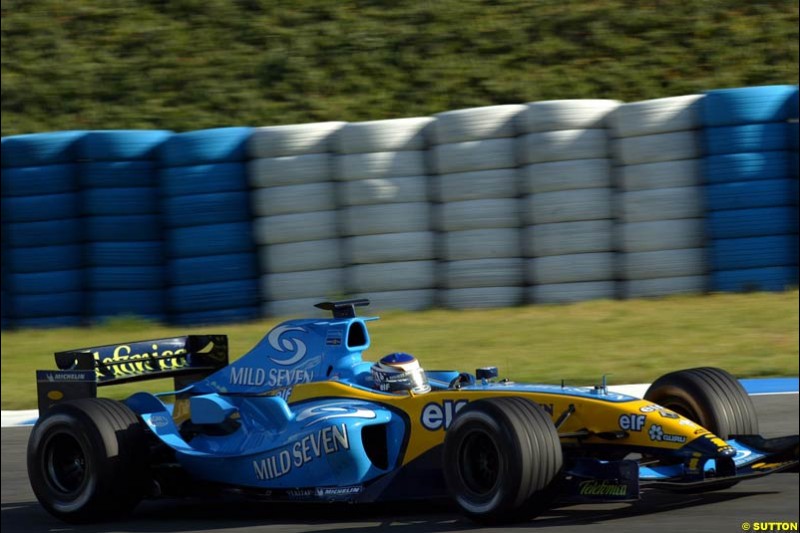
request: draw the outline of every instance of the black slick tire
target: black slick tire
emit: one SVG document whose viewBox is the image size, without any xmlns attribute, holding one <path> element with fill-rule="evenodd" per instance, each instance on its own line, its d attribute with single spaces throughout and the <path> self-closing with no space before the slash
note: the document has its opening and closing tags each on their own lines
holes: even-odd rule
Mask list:
<svg viewBox="0 0 800 533">
<path fill-rule="evenodd" d="M 738 380 L 726 371 L 716 368 L 704 367 L 673 372 L 660 377 L 649 387 L 643 398 L 669 409 L 696 422 L 721 438 L 727 439 L 735 435 L 758 435 L 758 422 L 755 408 L 750 398 Z"/>
<path fill-rule="evenodd" d="M 147 444 L 143 426 L 134 413 L 122 403 L 104 398 L 90 398 L 77 400 L 54 406 L 42 416 L 33 429 L 28 443 L 27 464 L 30 483 L 38 500 L 49 513 L 67 522 L 79 523 L 103 521 L 122 517 L 133 509 L 145 494 L 147 479 Z"/>
<path fill-rule="evenodd" d="M 444 443 L 443 472 L 450 494 L 465 514 L 477 522 L 490 525 L 518 522 L 532 518 L 547 508 L 554 497 L 563 462 L 561 446 L 556 430 L 550 417 L 539 405 L 524 398 L 512 397 L 499 397 L 472 402 L 461 410 L 447 431 Z"/>
</svg>

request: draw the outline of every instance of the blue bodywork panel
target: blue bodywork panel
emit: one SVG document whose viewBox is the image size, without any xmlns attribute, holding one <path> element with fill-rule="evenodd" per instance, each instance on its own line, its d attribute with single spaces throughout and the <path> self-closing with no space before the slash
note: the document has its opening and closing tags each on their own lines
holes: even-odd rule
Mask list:
<svg viewBox="0 0 800 533">
<path fill-rule="evenodd" d="M 304 402 L 290 407 L 279 396 L 239 396 L 217 397 L 215 401 L 223 413 L 231 405 L 238 413 L 239 427 L 230 434 L 222 436 L 196 434 L 189 443 L 184 439 L 165 406 L 155 397 L 147 393 L 137 393 L 125 402 L 140 414 L 151 431 L 174 450 L 177 461 L 190 472 L 198 474 L 202 479 L 257 488 L 282 488 L 317 486 L 346 486 L 362 484 L 394 469 L 400 456 L 407 423 L 400 414 L 371 402 L 346 400 L 323 400 Z M 378 468 L 369 460 L 361 438 L 363 428 L 374 425 L 384 425 L 387 432 L 386 468 Z M 201 411 L 199 419 L 205 422 L 209 412 Z M 201 399 L 202 404 L 212 401 L 211 394 Z"/>
</svg>

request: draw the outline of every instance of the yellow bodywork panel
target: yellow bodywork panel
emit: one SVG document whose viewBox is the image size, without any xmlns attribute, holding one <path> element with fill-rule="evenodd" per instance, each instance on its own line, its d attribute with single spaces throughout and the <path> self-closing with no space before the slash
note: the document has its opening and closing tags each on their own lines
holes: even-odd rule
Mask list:
<svg viewBox="0 0 800 533">
<path fill-rule="evenodd" d="M 592 435 L 582 440 L 584 444 L 609 443 L 613 440 L 595 434 L 624 431 L 627 435 L 612 442 L 620 445 L 641 446 L 668 449 L 678 449 L 698 437 L 716 438 L 697 424 L 649 401 L 637 399 L 618 402 L 579 396 L 513 390 L 503 391 L 495 387 L 486 389 L 474 388 L 434 391 L 420 395 L 379 393 L 335 381 L 327 381 L 294 385 L 288 399 L 289 403 L 324 398 L 349 398 L 379 403 L 404 412 L 410 421 L 409 441 L 403 461 L 404 465 L 443 442 L 446 430 L 458 410 L 471 401 L 502 396 L 514 396 L 528 398 L 543 406 L 555 421 L 572 403 L 574 410 L 559 429 L 560 434 L 588 430 Z"/>
</svg>

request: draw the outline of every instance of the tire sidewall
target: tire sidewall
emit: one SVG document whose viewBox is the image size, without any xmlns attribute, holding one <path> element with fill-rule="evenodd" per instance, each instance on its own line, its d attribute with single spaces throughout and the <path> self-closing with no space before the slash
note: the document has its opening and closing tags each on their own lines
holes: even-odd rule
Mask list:
<svg viewBox="0 0 800 533">
<path fill-rule="evenodd" d="M 514 446 L 514 442 L 506 427 L 490 414 L 482 410 L 471 409 L 467 411 L 465 407 L 448 430 L 444 448 L 445 458 L 444 464 L 445 476 L 451 493 L 456 502 L 470 515 L 476 516 L 491 515 L 502 511 L 509 501 L 516 499 L 521 481 L 520 471 L 512 466 L 521 463 L 521 451 L 518 446 Z M 477 432 L 482 433 L 492 441 L 498 453 L 498 478 L 491 490 L 484 495 L 472 491 L 463 478 L 461 459 L 461 450 L 467 437 Z"/>
<path fill-rule="evenodd" d="M 726 371 L 711 367 L 702 367 L 669 373 L 657 379 L 646 392 L 644 399 L 674 410 L 693 420 L 723 439 L 728 439 L 731 435 L 750 434 L 758 434 L 758 421 L 754 405 L 739 381 Z"/>
<path fill-rule="evenodd" d="M 105 481 L 111 477 L 108 472 L 107 455 L 103 440 L 93 424 L 87 424 L 82 418 L 71 413 L 60 412 L 47 416 L 38 423 L 32 432 L 28 447 L 28 471 L 32 489 L 39 500 L 53 515 L 66 516 L 77 513 L 83 514 L 94 507 L 93 503 L 98 495 L 108 490 Z M 45 453 L 47 445 L 51 440 L 60 435 L 65 435 L 75 440 L 80 447 L 85 461 L 85 477 L 80 487 L 72 493 L 64 494 L 55 487 L 48 474 Z"/>
<path fill-rule="evenodd" d="M 688 384 L 683 387 L 679 387 L 671 385 L 664 385 L 654 390 L 652 394 L 648 394 L 647 399 L 661 406 L 672 410 L 706 428 L 719 428 L 720 420 L 715 416 L 710 400 L 703 392 Z"/>
</svg>

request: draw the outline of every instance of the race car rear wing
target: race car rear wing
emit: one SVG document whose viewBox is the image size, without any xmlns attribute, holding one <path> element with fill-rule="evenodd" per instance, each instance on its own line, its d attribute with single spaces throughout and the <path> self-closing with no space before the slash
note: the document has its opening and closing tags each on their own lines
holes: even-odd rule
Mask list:
<svg viewBox="0 0 800 533">
<path fill-rule="evenodd" d="M 55 353 L 55 360 L 58 370 L 37 370 L 38 403 L 40 414 L 53 405 L 68 400 L 96 396 L 97 387 L 146 380 L 174 377 L 176 391 L 228 365 L 228 341 L 226 335 L 190 335 L 181 337 L 167 338 L 76 349 Z"/>
</svg>

